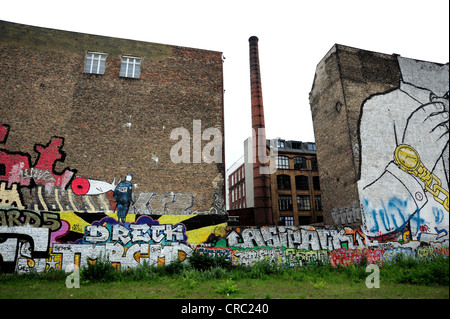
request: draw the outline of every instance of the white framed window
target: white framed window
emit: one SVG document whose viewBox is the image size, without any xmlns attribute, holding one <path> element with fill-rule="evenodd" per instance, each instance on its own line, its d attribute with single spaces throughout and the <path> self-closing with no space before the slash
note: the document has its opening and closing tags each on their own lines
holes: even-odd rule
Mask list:
<svg viewBox="0 0 450 319">
<path fill-rule="evenodd" d="M 136 57 L 124 56 L 123 55 L 122 60 L 120 74 L 121 77 L 138 78 L 140 77 L 140 71 L 141 59 Z"/>
<path fill-rule="evenodd" d="M 292 210 L 292 198 L 291 196 L 281 195 L 278 197 L 279 209 L 280 210 Z"/>
<path fill-rule="evenodd" d="M 279 155 L 276 159 L 276 167 L 280 169 L 289 169 L 289 158 L 286 156 Z"/>
<path fill-rule="evenodd" d="M 106 55 L 105 53 L 92 52 L 88 52 L 86 55 L 84 73 L 99 74 L 104 74 L 105 71 Z"/>
<path fill-rule="evenodd" d="M 310 197 L 307 195 L 297 195 L 297 198 L 298 210 L 311 210 L 311 206 Z"/>
</svg>

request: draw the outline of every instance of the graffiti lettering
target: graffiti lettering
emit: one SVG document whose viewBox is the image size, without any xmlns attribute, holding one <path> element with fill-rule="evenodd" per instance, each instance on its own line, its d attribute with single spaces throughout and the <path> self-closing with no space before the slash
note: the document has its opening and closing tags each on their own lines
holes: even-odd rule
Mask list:
<svg viewBox="0 0 450 319">
<path fill-rule="evenodd" d="M 258 246 L 283 247 L 300 249 L 315 250 L 327 249 L 331 250 L 341 248 L 351 248 L 364 247 L 365 236 L 359 231 L 354 231 L 348 227 L 339 230 L 320 228 L 316 229 L 312 227 L 302 226 L 297 227 L 289 226 L 273 226 L 273 227 L 251 228 L 244 229 L 240 234 L 233 230 L 231 230 L 227 237 L 228 246 L 238 248 L 253 248 Z"/>
<path fill-rule="evenodd" d="M 126 227 L 118 223 L 114 223 L 113 219 L 107 218 L 93 225 L 86 226 L 83 242 L 88 243 L 103 244 L 111 242 L 119 242 L 124 245 L 133 244 L 138 242 L 147 243 L 160 243 L 185 242 L 185 228 L 183 224 L 172 225 L 168 224 L 164 225 L 154 224 L 155 222 L 151 218 L 143 216 L 144 217 L 139 218 L 135 224 L 131 224 Z M 102 225 L 106 223 L 106 227 Z"/>
<path fill-rule="evenodd" d="M 0 226 L 10 227 L 19 226 L 24 226 L 39 227 L 48 228 L 53 231 L 57 230 L 61 227 L 61 223 L 59 215 L 54 213 L 48 212 L 42 212 L 38 213 L 33 211 L 25 210 L 17 210 L 13 209 L 7 210 L 0 209 Z"/>
</svg>

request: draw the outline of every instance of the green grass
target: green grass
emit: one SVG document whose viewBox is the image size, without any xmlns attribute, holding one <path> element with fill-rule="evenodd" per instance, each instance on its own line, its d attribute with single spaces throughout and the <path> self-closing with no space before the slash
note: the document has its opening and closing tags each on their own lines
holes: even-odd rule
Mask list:
<svg viewBox="0 0 450 319">
<path fill-rule="evenodd" d="M 356 265 L 334 268 L 329 265 L 312 265 L 299 268 L 286 268 L 270 262 L 258 262 L 254 267 L 230 267 L 223 261 L 202 260 L 189 264 L 176 263 L 163 267 L 144 265 L 126 271 L 118 272 L 106 260 L 82 269 L 80 273 L 80 288 L 66 288 L 65 281 L 67 276 L 64 272 L 53 271 L 40 274 L 10 275 L 0 275 L 1 299 L 15 299 L 19 298 L 40 299 L 44 298 L 71 299 L 83 298 L 118 299 L 224 299 L 234 298 L 257 299 L 364 299 L 429 298 L 438 299 L 449 299 L 449 258 L 420 262 L 414 259 L 399 259 L 380 268 L 380 288 L 366 288 L 367 271 L 364 265 Z"/>
</svg>

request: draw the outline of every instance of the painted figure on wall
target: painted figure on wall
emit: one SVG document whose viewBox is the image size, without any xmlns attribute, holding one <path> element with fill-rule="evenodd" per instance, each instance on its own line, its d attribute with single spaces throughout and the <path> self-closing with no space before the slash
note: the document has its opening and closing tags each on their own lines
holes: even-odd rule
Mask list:
<svg viewBox="0 0 450 319">
<path fill-rule="evenodd" d="M 413 239 L 428 240 L 448 236 L 449 214 L 449 93 L 449 66 L 397 57 L 402 76 L 399 88 L 382 94 L 378 94 L 367 99 L 362 107 L 360 129 L 361 176 L 358 185 L 363 212 L 363 226 L 367 235 L 376 236 L 404 230 L 406 226 Z"/>
<path fill-rule="evenodd" d="M 127 174 L 125 181 L 120 182 L 115 189 L 113 193 L 113 197 L 116 202 L 116 207 L 118 216 L 118 220 L 124 224 L 127 216 L 130 205 L 132 202 L 132 187 L 131 182 L 132 178 L 132 174 Z"/>
</svg>

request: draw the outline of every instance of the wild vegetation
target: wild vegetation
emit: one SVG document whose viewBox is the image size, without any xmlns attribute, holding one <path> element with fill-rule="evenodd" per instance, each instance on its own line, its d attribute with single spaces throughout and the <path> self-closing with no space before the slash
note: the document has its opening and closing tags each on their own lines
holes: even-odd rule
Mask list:
<svg viewBox="0 0 450 319">
<path fill-rule="evenodd" d="M 18 275 L 0 275 L 0 288 L 3 298 L 91 298 L 261 298 L 449 298 L 449 258 L 437 258 L 425 261 L 419 261 L 411 257 L 399 257 L 379 268 L 380 272 L 380 289 L 366 287 L 366 279 L 369 274 L 366 270 L 367 263 L 363 262 L 359 264 L 342 267 L 333 267 L 329 264 L 314 263 L 300 268 L 285 267 L 276 262 L 264 261 L 257 262 L 254 266 L 232 266 L 230 262 L 223 258 L 214 258 L 195 253 L 185 262 L 177 262 L 161 267 L 145 264 L 123 271 L 117 271 L 106 258 L 101 258 L 95 263 L 90 263 L 80 270 L 79 283 L 81 289 L 68 289 L 65 284 L 68 274 L 61 271 L 48 271 L 44 273 L 30 273 Z"/>
</svg>

